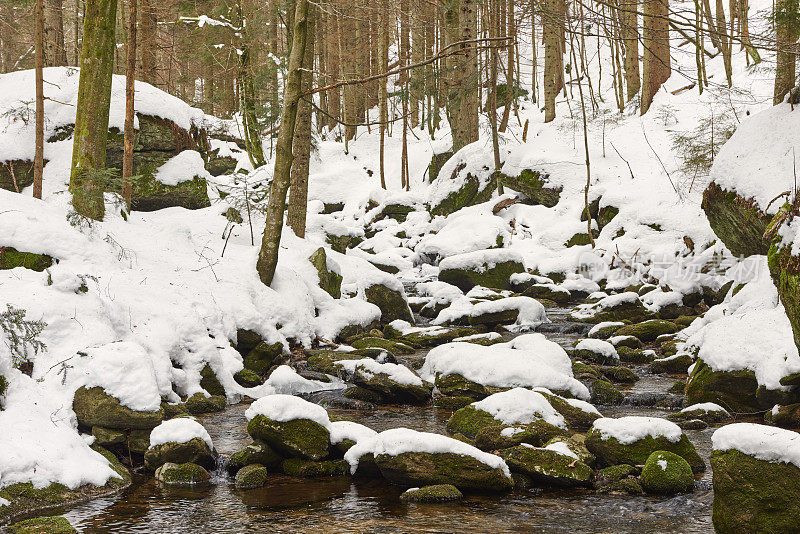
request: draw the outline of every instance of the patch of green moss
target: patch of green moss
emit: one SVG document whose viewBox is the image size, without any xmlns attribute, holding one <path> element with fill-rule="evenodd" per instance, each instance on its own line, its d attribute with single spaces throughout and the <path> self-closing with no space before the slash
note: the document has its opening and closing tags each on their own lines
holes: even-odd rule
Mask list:
<svg viewBox="0 0 800 534">
<path fill-rule="evenodd" d="M 284 422 L 275 421 L 262 415 L 258 415 L 248 422 L 247 430 L 251 437 L 264 441 L 278 452 L 288 456 L 297 457 L 313 460 L 320 460 L 328 455 L 330 440 L 330 435 L 328 430 L 318 423 L 307 419 L 296 419 Z"/>
<path fill-rule="evenodd" d="M 210 481 L 210 475 L 204 468 L 199 465 L 191 463 L 176 464 L 174 463 L 166 463 L 157 469 L 155 475 L 156 479 L 160 482 L 167 485 L 190 486 L 206 483 Z"/>
<path fill-rule="evenodd" d="M 447 375 L 437 375 L 435 382 L 436 387 L 444 396 L 461 397 L 469 397 L 475 400 L 481 400 L 490 394 L 489 390 L 485 386 L 469 380 L 458 374 L 451 374 Z"/>
<path fill-rule="evenodd" d="M 691 468 L 685 459 L 671 452 L 665 451 L 655 451 L 648 458 L 645 464 L 640 477 L 642 488 L 649 493 L 669 495 L 691 491 L 694 483 L 694 477 Z"/>
<path fill-rule="evenodd" d="M 402 501 L 422 503 L 439 503 L 457 501 L 463 499 L 463 494 L 455 486 L 448 484 L 441 484 L 437 485 L 431 485 L 407 490 L 399 497 Z"/>
<path fill-rule="evenodd" d="M 492 467 L 470 456 L 448 453 L 407 452 L 396 455 L 379 454 L 375 458 L 375 462 L 384 478 L 392 483 L 409 486 L 445 484 L 452 484 L 461 490 L 470 489 L 485 491 L 503 491 L 512 488 L 512 480 L 504 474 L 501 469 Z"/>
<path fill-rule="evenodd" d="M 490 265 L 484 265 L 480 270 L 466 269 L 441 269 L 439 276 L 439 280 L 455 285 L 461 289 L 467 291 L 477 285 L 494 289 L 510 289 L 510 283 L 509 278 L 513 274 L 526 272 L 521 262 L 513 261 L 499 262 Z"/>
<path fill-rule="evenodd" d="M 732 253 L 738 256 L 763 255 L 767 254 L 768 244 L 764 242 L 763 236 L 772 217 L 761 210 L 753 199 L 745 199 L 739 196 L 735 192 L 726 190 L 712 181 L 704 192 L 701 206 L 714 232 Z"/>
<path fill-rule="evenodd" d="M 350 474 L 350 468 L 348 463 L 344 460 L 327 460 L 317 461 L 305 460 L 297 458 L 284 459 L 281 465 L 284 473 L 291 476 L 307 478 L 314 478 L 340 476 L 345 476 Z"/>
<path fill-rule="evenodd" d="M 264 375 L 275 363 L 278 358 L 283 354 L 284 348 L 280 342 L 271 344 L 261 341 L 247 352 L 243 362 L 245 368 L 260 375 Z"/>
<path fill-rule="evenodd" d="M 591 380 L 590 386 L 591 392 L 591 396 L 590 400 L 592 404 L 604 405 L 609 406 L 618 405 L 622 403 L 624 399 L 624 394 L 621 392 L 608 381 L 600 379 Z"/>
<path fill-rule="evenodd" d="M 73 407 L 79 423 L 86 426 L 98 426 L 119 429 L 152 429 L 162 421 L 164 413 L 162 409 L 152 412 L 136 411 L 121 405 L 120 401 L 107 393 L 100 387 L 85 388 L 81 387 L 74 394 Z"/>
<path fill-rule="evenodd" d="M 524 169 L 518 176 L 510 176 L 497 171 L 493 174 L 493 178 L 498 182 L 505 186 L 522 193 L 527 197 L 526 203 L 543 205 L 547 207 L 554 207 L 559 201 L 562 188 L 548 187 L 549 181 L 549 175 L 530 169 Z"/>
<path fill-rule="evenodd" d="M 269 473 L 268 469 L 264 465 L 258 464 L 249 464 L 238 470 L 235 479 L 235 485 L 237 489 L 248 489 L 262 487 L 268 483 Z"/>
<path fill-rule="evenodd" d="M 656 451 L 664 451 L 671 452 L 680 456 L 689 463 L 694 473 L 699 473 L 705 471 L 705 464 L 686 435 L 682 434 L 679 441 L 673 442 L 662 436 L 654 437 L 650 435 L 632 443 L 622 444 L 615 438 L 609 437 L 605 440 L 599 431 L 592 429 L 586 436 L 585 444 L 589 451 L 596 455 L 600 463 L 610 466 L 622 464 L 637 465 L 644 464 L 652 453 Z"/>
<path fill-rule="evenodd" d="M 10 534 L 69 534 L 78 532 L 68 521 L 66 518 L 58 516 L 47 516 L 29 519 L 12 525 L 8 527 Z"/>
<path fill-rule="evenodd" d="M 482 410 L 477 409 L 472 406 L 465 406 L 454 413 L 450 418 L 446 424 L 446 428 L 449 433 L 454 434 L 459 433 L 469 438 L 474 439 L 478 432 L 483 428 L 487 426 L 498 425 L 500 422 L 493 418 L 492 415 Z"/>
<path fill-rule="evenodd" d="M 213 396 L 207 397 L 201 392 L 199 392 L 194 394 L 185 401 L 185 405 L 188 412 L 193 415 L 207 413 L 219 412 L 224 410 L 227 405 L 227 399 L 223 396 Z"/>
<path fill-rule="evenodd" d="M 197 437 L 183 443 L 170 442 L 154 446 L 148 449 L 144 456 L 145 467 L 150 470 L 153 471 L 165 463 L 174 463 L 178 464 L 191 463 L 200 465 L 208 469 L 214 469 L 216 462 L 216 455 L 202 438 Z"/>
<path fill-rule="evenodd" d="M 258 464 L 266 466 L 272 466 L 276 465 L 282 461 L 282 457 L 277 453 L 267 444 L 257 439 L 256 441 L 231 455 L 226 465 L 228 471 L 234 473 L 245 466 L 253 464 Z"/>
<path fill-rule="evenodd" d="M 356 348 L 381 348 L 386 350 L 393 354 L 398 355 L 412 354 L 416 351 L 414 348 L 399 341 L 386 339 L 378 337 L 363 337 L 353 341 L 350 345 Z"/>
<path fill-rule="evenodd" d="M 750 413 L 762 411 L 756 396 L 758 385 L 754 372 L 749 370 L 725 371 L 713 371 L 702 359 L 698 359 L 690 375 L 685 390 L 686 404 L 689 405 L 706 402 L 713 402 L 720 405 L 731 413 Z"/>
<path fill-rule="evenodd" d="M 341 298 L 341 289 L 342 277 L 339 273 L 335 272 L 328 268 L 327 256 L 324 248 L 320 247 L 309 257 L 309 261 L 317 271 L 319 279 L 319 286 L 334 298 Z"/>
<path fill-rule="evenodd" d="M 206 364 L 200 372 L 201 377 L 200 386 L 213 396 L 225 396 L 225 390 L 210 365 Z"/>
<path fill-rule="evenodd" d="M 254 372 L 248 369 L 242 369 L 234 374 L 234 380 L 241 386 L 249 388 L 256 387 L 262 384 L 262 380 L 260 376 Z"/>
<path fill-rule="evenodd" d="M 681 327 L 672 322 L 658 319 L 652 319 L 636 324 L 625 326 L 616 331 L 615 335 L 624 336 L 633 336 L 646 343 L 654 341 L 661 335 L 674 333 L 682 329 Z"/>
<path fill-rule="evenodd" d="M 405 297 L 401 292 L 393 290 L 381 284 L 373 284 L 364 289 L 364 294 L 367 301 L 377 306 L 381 311 L 381 322 L 388 323 L 398 319 L 404 320 L 413 324 L 414 320 Z"/>
<path fill-rule="evenodd" d="M 521 445 L 515 447 L 499 451 L 499 455 L 504 459 L 512 471 L 520 472 L 530 477 L 536 482 L 550 485 L 567 487 L 590 486 L 592 482 L 594 473 L 592 469 L 581 461 L 549 449 L 529 447 Z"/>
<path fill-rule="evenodd" d="M 4 247 L 0 246 L 0 270 L 10 269 L 21 267 L 40 272 L 52 266 L 54 261 L 52 257 L 44 254 L 37 254 L 18 250 L 12 247 Z"/>
</svg>

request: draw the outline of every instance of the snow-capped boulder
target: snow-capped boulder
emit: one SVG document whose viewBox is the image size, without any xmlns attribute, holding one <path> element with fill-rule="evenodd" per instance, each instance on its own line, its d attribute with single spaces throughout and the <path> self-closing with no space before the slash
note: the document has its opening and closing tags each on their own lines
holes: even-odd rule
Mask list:
<svg viewBox="0 0 800 534">
<path fill-rule="evenodd" d="M 659 319 L 651 319 L 637 324 L 625 326 L 616 331 L 614 335 L 619 336 L 633 336 L 646 343 L 653 342 L 660 336 L 666 334 L 671 334 L 679 331 L 681 328 L 680 326 L 668 321 Z"/>
<path fill-rule="evenodd" d="M 577 359 L 604 365 L 614 365 L 619 363 L 620 359 L 616 349 L 611 343 L 598 339 L 583 339 L 577 343 L 573 351 L 573 357 Z"/>
<path fill-rule="evenodd" d="M 528 169 L 524 169 L 519 175 L 511 176 L 502 173 L 498 171 L 493 175 L 498 182 L 511 189 L 524 194 L 526 198 L 526 203 L 551 207 L 555 206 L 559 202 L 562 187 L 553 187 L 549 182 L 549 175 L 540 171 Z"/>
<path fill-rule="evenodd" d="M 526 444 L 521 445 L 499 451 L 499 455 L 505 460 L 511 470 L 531 477 L 534 483 L 565 487 L 590 486 L 594 475 L 593 470 L 579 459 L 576 455 L 563 444 L 539 448 Z"/>
<path fill-rule="evenodd" d="M 694 473 L 705 471 L 705 464 L 679 426 L 665 419 L 637 416 L 628 416 L 615 419 L 605 418 L 596 420 L 586 437 L 586 446 L 602 463 L 609 466 L 621 464 L 640 465 L 645 463 L 650 455 L 656 451 L 665 451 L 672 452 L 684 458 L 690 465 Z"/>
<path fill-rule="evenodd" d="M 647 310 L 635 292 L 625 292 L 604 297 L 593 303 L 579 305 L 570 315 L 574 320 L 593 323 L 627 321 L 635 323 L 643 321 L 653 314 Z"/>
<path fill-rule="evenodd" d="M 79 423 L 87 427 L 96 426 L 114 429 L 151 429 L 160 424 L 163 416 L 163 411 L 160 407 L 154 411 L 134 410 L 125 406 L 115 397 L 107 393 L 100 387 L 86 387 L 82 386 L 76 391 L 73 402 L 73 407 Z"/>
<path fill-rule="evenodd" d="M 666 451 L 655 451 L 647 458 L 640 477 L 642 488 L 648 493 L 669 495 L 691 491 L 694 483 L 694 477 L 691 467 L 685 459 L 674 453 Z"/>
<path fill-rule="evenodd" d="M 490 200 L 496 186 L 496 181 L 492 179 L 490 170 L 483 165 L 486 147 L 479 143 L 474 143 L 463 148 L 450 157 L 446 161 L 438 170 L 432 167 L 431 178 L 432 182 L 428 195 L 429 212 L 433 215 L 449 215 L 464 207 L 482 203 Z"/>
<path fill-rule="evenodd" d="M 507 249 L 493 249 L 482 251 L 477 251 L 451 256 L 441 261 L 439 265 L 440 269 L 439 280 L 456 286 L 465 291 L 477 286 L 482 286 L 497 289 L 507 289 L 511 288 L 510 279 L 512 274 L 525 272 L 524 264 L 520 254 Z"/>
<path fill-rule="evenodd" d="M 336 361 L 335 365 L 345 370 L 349 380 L 358 386 L 375 392 L 389 403 L 427 404 L 431 397 L 431 390 L 414 371 L 403 365 L 392 363 L 381 363 L 371 358 L 363 358 L 358 360 L 346 360 Z"/>
<path fill-rule="evenodd" d="M 214 468 L 217 455 L 210 437 L 205 428 L 198 422 L 192 419 L 180 417 L 163 422 L 151 431 L 150 438 L 150 446 L 144 456 L 145 466 L 150 470 L 154 470 L 166 463 L 170 462 L 180 464 L 189 462 L 200 465 L 210 470 Z"/>
<path fill-rule="evenodd" d="M 328 455 L 330 443 L 330 421 L 324 408 L 292 395 L 275 394 L 260 398 L 246 410 L 245 415 L 249 422 L 247 430 L 252 438 L 264 441 L 278 452 L 287 456 L 318 460 Z"/>
<path fill-rule="evenodd" d="M 800 526 L 800 486 L 797 482 L 800 478 L 800 435 L 792 431 L 748 423 L 736 423 L 719 428 L 712 437 L 713 450 L 710 459 L 713 472 L 714 498 L 712 516 L 715 530 L 722 534 L 745 532 L 795 532 Z"/>
<path fill-rule="evenodd" d="M 185 463 L 181 464 L 171 463 L 165 463 L 155 470 L 155 476 L 156 480 L 163 484 L 171 486 L 193 486 L 210 482 L 210 474 L 202 466 L 192 463 Z"/>
<path fill-rule="evenodd" d="M 666 418 L 671 421 L 678 423 L 693 420 L 700 420 L 710 425 L 730 422 L 732 418 L 731 414 L 720 405 L 708 402 L 690 405 L 684 408 L 677 413 L 669 414 Z"/>
</svg>

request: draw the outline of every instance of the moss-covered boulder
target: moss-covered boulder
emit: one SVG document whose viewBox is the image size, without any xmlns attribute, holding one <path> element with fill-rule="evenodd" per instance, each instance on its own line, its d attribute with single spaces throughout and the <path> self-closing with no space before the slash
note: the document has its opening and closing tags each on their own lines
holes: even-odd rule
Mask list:
<svg viewBox="0 0 800 534">
<path fill-rule="evenodd" d="M 406 355 L 415 353 L 415 348 L 400 341 L 396 340 L 387 339 L 380 337 L 365 336 L 351 342 L 351 346 L 360 349 L 377 348 L 384 349 L 394 355 Z"/>
<path fill-rule="evenodd" d="M 544 299 L 555 302 L 559 304 L 566 304 L 572 297 L 571 293 L 567 290 L 559 287 L 553 284 L 532 284 L 521 293 L 522 295 L 538 299 Z"/>
<path fill-rule="evenodd" d="M 541 392 L 555 410 L 559 412 L 564 418 L 571 430 L 586 430 L 591 427 L 593 422 L 602 416 L 587 403 L 577 400 L 569 400 L 562 397 L 544 392 Z"/>
<path fill-rule="evenodd" d="M 634 466 L 626 464 L 621 464 L 619 465 L 609 466 L 605 468 L 598 470 L 595 476 L 594 482 L 595 488 L 599 489 L 606 488 L 621 480 L 638 477 L 641 470 Z"/>
<path fill-rule="evenodd" d="M 448 484 L 440 484 L 436 485 L 431 485 L 420 488 L 411 488 L 399 496 L 401 501 L 420 503 L 440 503 L 457 501 L 463 499 L 463 495 L 459 489 L 452 485 Z"/>
<path fill-rule="evenodd" d="M 540 447 L 555 437 L 565 437 L 569 434 L 566 430 L 543 421 L 535 421 L 527 424 L 516 425 L 512 427 L 495 424 L 484 427 L 478 430 L 473 441 L 476 447 L 485 451 L 494 451 L 513 447 L 523 443 Z M 455 436 L 464 436 L 456 432 Z"/>
<path fill-rule="evenodd" d="M 780 300 L 784 307 L 792 329 L 795 345 L 800 347 L 800 257 L 791 254 L 791 246 L 782 246 L 778 238 L 770 248 L 768 254 L 768 263 L 771 276 L 779 295 Z"/>
<path fill-rule="evenodd" d="M 446 424 L 447 431 L 452 434 L 460 434 L 468 438 L 473 439 L 481 429 L 488 426 L 501 425 L 492 415 L 484 411 L 471 406 L 466 406 L 454 412 Z"/>
<path fill-rule="evenodd" d="M 223 396 L 217 395 L 205 396 L 202 392 L 198 392 L 189 397 L 185 402 L 186 409 L 190 414 L 194 415 L 206 413 L 211 413 L 223 411 L 227 405 L 227 399 Z"/>
<path fill-rule="evenodd" d="M 655 341 L 660 335 L 667 334 L 671 334 L 677 332 L 683 328 L 678 325 L 669 321 L 658 319 L 652 319 L 643 322 L 622 327 L 614 333 L 616 335 L 633 336 L 646 343 Z"/>
<path fill-rule="evenodd" d="M 163 417 L 163 409 L 151 412 L 133 410 L 122 405 L 118 399 L 108 394 L 100 387 L 87 388 L 82 386 L 76 392 L 73 399 L 73 407 L 79 423 L 87 427 L 96 426 L 117 429 L 151 429 L 160 424 Z"/>
<path fill-rule="evenodd" d="M 695 420 L 699 420 L 704 422 L 709 425 L 731 422 L 733 418 L 730 413 L 721 406 L 711 403 L 703 403 L 685 407 L 679 412 L 667 415 L 666 419 L 678 423 Z M 680 387 L 682 393 L 683 387 Z"/>
<path fill-rule="evenodd" d="M 225 390 L 210 365 L 206 364 L 200 372 L 201 377 L 200 386 L 213 396 L 225 396 Z"/>
<path fill-rule="evenodd" d="M 10 534 L 69 534 L 78 532 L 69 522 L 66 518 L 59 516 L 46 516 L 44 517 L 38 517 L 26 520 L 11 525 L 7 528 Z"/>
<path fill-rule="evenodd" d="M 440 263 L 439 280 L 456 286 L 465 291 L 477 286 L 481 286 L 496 289 L 510 289 L 510 278 L 512 274 L 525 272 L 524 266 L 521 259 L 507 255 L 503 249 L 495 251 L 482 251 L 478 254 L 470 253 L 448 257 Z"/>
<path fill-rule="evenodd" d="M 443 396 L 458 397 L 468 397 L 474 400 L 481 400 L 491 394 L 488 388 L 483 385 L 467 379 L 461 375 L 456 373 L 447 375 L 437 375 L 435 379 L 435 386 Z"/>
<path fill-rule="evenodd" d="M 640 478 L 642 488 L 648 493 L 670 495 L 691 491 L 694 483 L 694 476 L 691 468 L 685 459 L 671 452 L 665 451 L 655 451 L 648 458 L 642 470 Z"/>
<path fill-rule="evenodd" d="M 253 463 L 245 466 L 238 470 L 235 477 L 235 487 L 238 489 L 251 489 L 265 486 L 268 482 L 269 476 L 269 470 L 263 465 L 257 463 Z"/>
<path fill-rule="evenodd" d="M 440 171 L 446 162 L 452 157 L 454 153 L 451 149 L 447 151 L 433 154 L 428 169 L 428 179 L 432 184 L 437 179 Z"/>
<path fill-rule="evenodd" d="M 791 404 L 783 406 L 777 405 L 765 413 L 765 423 L 784 428 L 800 429 L 800 403 Z"/>
<path fill-rule="evenodd" d="M 254 464 L 258 464 L 266 466 L 274 466 L 280 463 L 283 458 L 265 442 L 258 440 L 254 440 L 254 442 L 232 454 L 225 466 L 229 473 L 235 473 L 242 468 L 248 465 Z"/>
<path fill-rule="evenodd" d="M 712 181 L 704 192 L 701 206 L 714 232 L 732 253 L 737 256 L 766 255 L 768 248 L 768 243 L 764 241 L 763 237 L 772 217 L 760 209 L 754 199 L 741 197 L 736 192 L 725 189 Z"/>
<path fill-rule="evenodd" d="M 613 383 L 632 384 L 639 380 L 639 376 L 634 371 L 627 367 L 621 366 L 597 366 L 597 370 L 605 377 Z"/>
<path fill-rule="evenodd" d="M 558 203 L 562 189 L 561 187 L 553 187 L 549 182 L 549 175 L 536 170 L 524 169 L 518 176 L 510 176 L 497 171 L 493 175 L 496 181 L 509 188 L 524 194 L 527 198 L 526 203 L 537 205 L 543 205 L 547 207 L 553 207 Z"/>
<path fill-rule="evenodd" d="M 177 486 L 193 486 L 210 482 L 210 474 L 204 468 L 199 465 L 190 463 L 179 464 L 171 463 L 165 463 L 155 471 L 155 476 L 156 480 L 166 485 Z"/>
<path fill-rule="evenodd" d="M 150 447 L 144 455 L 145 468 L 153 471 L 165 463 L 174 463 L 178 464 L 191 463 L 200 465 L 209 470 L 213 470 L 216 464 L 216 454 L 202 438 L 197 437 L 183 443 L 170 442 Z"/>
<path fill-rule="evenodd" d="M 284 459 L 281 465 L 284 473 L 291 476 L 306 478 L 317 478 L 339 476 L 346 476 L 350 474 L 350 468 L 348 463 L 344 460 L 327 460 L 315 461 L 296 458 Z"/>
<path fill-rule="evenodd" d="M 483 327 L 488 328 L 493 328 L 502 325 L 507 325 L 515 323 L 519 315 L 519 309 L 510 308 L 502 310 L 473 311 L 468 318 L 469 324 L 473 327 L 479 328 Z"/>
<path fill-rule="evenodd" d="M 685 390 L 686 404 L 689 405 L 707 402 L 716 403 L 732 413 L 751 413 L 764 410 L 760 405 L 757 399 L 758 382 L 753 371 L 748 370 L 726 371 L 713 371 L 702 359 L 698 359 L 689 377 Z"/>
<path fill-rule="evenodd" d="M 408 383 L 402 380 L 396 380 L 391 374 L 358 367 L 354 370 L 351 380 L 356 386 L 376 392 L 385 400 L 390 403 L 425 404 L 429 403 L 431 399 L 431 388 L 421 380 L 417 383 Z"/>
<path fill-rule="evenodd" d="M 0 189 L 3 189 L 14 192 L 21 192 L 23 189 L 32 185 L 34 178 L 34 162 L 29 160 L 14 159 L 16 160 L 10 160 L 0 161 Z"/>
<path fill-rule="evenodd" d="M 712 518 L 715 530 L 721 534 L 736 534 L 745 532 L 776 533 L 797 532 L 800 527 L 800 483 L 800 469 L 793 464 L 760 460 L 734 449 L 713 451 L 710 457 L 710 461 L 713 471 L 713 482 L 714 498 L 712 512 Z"/>
<path fill-rule="evenodd" d="M 12 269 L 17 267 L 21 267 L 39 272 L 41 272 L 53 265 L 54 259 L 46 254 L 39 254 L 28 252 L 18 250 L 12 247 L 6 247 L 0 246 L 0 270 Z"/>
<path fill-rule="evenodd" d="M 442 484 L 451 484 L 462 490 L 471 489 L 486 491 L 500 491 L 512 488 L 512 480 L 499 468 L 490 466 L 468 455 L 452 453 L 407 452 L 396 455 L 380 454 L 375 456 L 375 462 L 383 477 L 392 483 L 409 486 L 418 486 Z"/>
<path fill-rule="evenodd" d="M 392 338 L 412 347 L 419 348 L 428 348 L 451 342 L 457 338 L 474 335 L 478 334 L 477 330 L 467 327 L 440 327 L 432 329 L 416 331 L 404 334 L 388 326 L 383 330 L 387 338 Z"/>
<path fill-rule="evenodd" d="M 400 319 L 413 324 L 414 320 L 403 289 L 394 289 L 379 283 L 375 283 L 365 288 L 364 294 L 367 301 L 378 306 L 381 312 L 381 320 L 384 324 Z"/>
<path fill-rule="evenodd" d="M 283 354 L 284 348 L 280 342 L 270 344 L 266 342 L 260 341 L 251 349 L 247 352 L 243 362 L 245 368 L 260 375 L 264 375 L 276 362 L 279 357 Z"/>
<path fill-rule="evenodd" d="M 610 296 L 593 303 L 580 306 L 570 314 L 571 318 L 579 321 L 591 323 L 617 322 L 638 323 L 648 319 L 654 314 L 646 309 L 636 293 L 629 292 Z"/>
<path fill-rule="evenodd" d="M 318 274 L 320 287 L 333 297 L 337 299 L 341 297 L 341 289 L 342 277 L 338 270 L 338 266 L 328 259 L 324 248 L 320 246 L 309 258 L 309 260 L 316 270 Z"/>
<path fill-rule="evenodd" d="M 685 434 L 681 433 L 680 439 L 673 442 L 665 436 L 656 436 L 648 435 L 631 442 L 622 442 L 613 436 L 605 436 L 593 426 L 586 437 L 585 443 L 588 450 L 595 454 L 601 464 L 609 466 L 622 464 L 639 465 L 644 464 L 652 453 L 656 451 L 665 451 L 674 453 L 680 456 L 688 462 L 695 474 L 705 471 L 705 464 Z"/>
<path fill-rule="evenodd" d="M 595 379 L 590 381 L 589 386 L 588 385 L 591 394 L 590 401 L 592 404 L 608 406 L 620 405 L 624 400 L 624 394 L 615 387 L 608 381 L 604 379 Z"/>
<path fill-rule="evenodd" d="M 237 384 L 247 388 L 252 388 L 260 385 L 264 382 L 259 375 L 253 371 L 245 368 L 238 371 L 233 375 L 233 377 Z"/>
<path fill-rule="evenodd" d="M 656 352 L 652 350 L 637 349 L 625 346 L 617 346 L 617 352 L 621 360 L 619 361 L 630 364 L 645 364 L 650 363 L 656 359 Z M 633 340 L 637 338 L 629 338 Z"/>
<path fill-rule="evenodd" d="M 627 324 L 620 321 L 611 321 L 604 323 L 599 323 L 592 328 L 586 336 L 593 339 L 601 339 L 606 340 L 614 335 L 621 328 Z"/>
<path fill-rule="evenodd" d="M 451 188 L 452 190 L 442 198 L 431 205 L 429 210 L 432 215 L 440 215 L 444 216 L 452 214 L 464 207 L 481 203 L 490 200 L 496 186 L 495 180 L 483 181 L 478 177 L 468 172 L 459 188 Z M 438 176 L 438 169 L 436 180 L 441 181 L 448 179 L 455 182 L 465 170 L 466 165 L 462 163 L 454 168 L 450 176 Z"/>
<path fill-rule="evenodd" d="M 694 361 L 690 354 L 684 352 L 663 358 L 654 359 L 650 364 L 650 372 L 656 374 L 664 373 L 667 374 L 685 374 Z"/>
<path fill-rule="evenodd" d="M 247 430 L 251 437 L 266 443 L 276 451 L 286 456 L 303 458 L 311 460 L 320 460 L 328 455 L 330 443 L 330 434 L 327 428 L 316 422 L 308 419 L 295 419 L 283 422 L 273 420 L 260 414 L 252 418 L 248 424 Z"/>
<path fill-rule="evenodd" d="M 532 478 L 535 483 L 566 487 L 591 486 L 594 473 L 592 469 L 575 457 L 563 454 L 555 450 L 535 447 L 523 444 L 515 447 L 499 451 L 499 455 L 504 459 L 512 471 L 520 472 Z"/>
</svg>

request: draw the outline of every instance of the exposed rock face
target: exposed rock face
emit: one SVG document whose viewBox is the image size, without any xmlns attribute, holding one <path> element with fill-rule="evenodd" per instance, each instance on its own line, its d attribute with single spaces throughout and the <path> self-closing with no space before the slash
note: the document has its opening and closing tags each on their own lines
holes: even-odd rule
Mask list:
<svg viewBox="0 0 800 534">
<path fill-rule="evenodd" d="M 767 253 L 768 244 L 763 240 L 763 236 L 772 217 L 761 210 L 753 199 L 746 199 L 741 197 L 733 191 L 729 191 L 712 182 L 705 191 L 703 197 L 702 207 L 711 226 L 715 233 L 733 254 L 748 256 L 756 254 L 763 255 Z"/>
</svg>

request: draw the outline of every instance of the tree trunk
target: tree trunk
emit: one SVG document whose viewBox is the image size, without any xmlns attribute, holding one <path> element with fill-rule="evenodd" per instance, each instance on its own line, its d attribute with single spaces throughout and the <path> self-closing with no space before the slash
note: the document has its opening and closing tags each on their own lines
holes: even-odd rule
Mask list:
<svg viewBox="0 0 800 534">
<path fill-rule="evenodd" d="M 73 195 L 73 206 L 79 215 L 102 221 L 104 214 L 103 192 L 105 183 L 101 173 L 105 170 L 114 50 L 117 0 L 86 0 L 83 33 L 83 43 L 74 135 L 73 156 L 69 188 Z"/>
<path fill-rule="evenodd" d="M 337 23 L 337 18 L 335 14 L 326 12 L 325 17 L 327 24 L 326 38 L 328 39 L 326 46 L 326 84 L 330 84 L 339 80 L 339 45 L 340 41 L 339 26 Z M 341 105 L 341 90 L 337 88 L 327 92 L 328 104 L 328 111 L 331 117 L 327 118 L 327 125 L 329 129 L 333 129 L 336 125 L 336 119 L 342 118 Z"/>
<path fill-rule="evenodd" d="M 795 85 L 795 70 L 798 33 L 797 25 L 795 21 L 797 17 L 797 3 L 792 0 L 776 0 L 775 9 L 775 17 L 777 48 L 777 61 L 774 85 L 774 93 L 773 104 L 780 104 Z"/>
<path fill-rule="evenodd" d="M 276 145 L 276 156 L 267 209 L 267 217 L 256 267 L 260 280 L 269 287 L 273 279 L 278 261 L 280 242 L 283 226 L 283 215 L 286 204 L 286 196 L 289 185 L 293 154 L 292 146 L 296 121 L 298 104 L 301 94 L 301 78 L 306 42 L 308 0 L 296 0 L 292 46 L 289 59 L 281 122 Z"/>
<path fill-rule="evenodd" d="M 290 185 L 287 218 L 287 223 L 294 231 L 298 237 L 305 237 L 311 139 L 311 125 L 312 107 L 309 101 L 313 99 L 313 95 L 306 95 L 298 102 L 297 115 L 292 148 L 293 157 L 290 173 Z M 306 40 L 303 61 L 303 71 L 301 77 L 301 94 L 312 89 L 313 79 L 312 73 L 314 60 L 314 38 L 313 31 L 309 31 L 312 27 L 317 14 L 315 4 L 308 6 Z"/>
<path fill-rule="evenodd" d="M 142 0 L 140 37 L 141 57 L 142 66 L 139 76 L 142 81 L 155 85 L 157 82 L 157 25 L 158 21 L 155 3 L 156 0 Z"/>
<path fill-rule="evenodd" d="M 44 11 L 45 24 L 44 29 L 45 63 L 49 66 L 67 66 L 67 59 L 64 35 L 63 14 L 63 0 L 46 0 L 46 5 Z"/>
<path fill-rule="evenodd" d="M 379 79 L 379 119 L 380 123 L 379 128 L 380 139 L 379 154 L 379 166 L 381 187 L 386 190 L 385 169 L 385 140 L 386 128 L 388 120 L 387 83 L 387 79 Z M 388 48 L 389 44 L 388 29 L 388 24 L 389 18 L 387 0 L 381 0 L 380 24 L 378 45 L 379 67 L 382 72 L 386 72 L 388 64 Z"/>
<path fill-rule="evenodd" d="M 42 199 L 43 167 L 44 133 L 44 106 L 43 83 L 44 48 L 44 12 L 43 0 L 36 0 L 35 7 L 35 73 L 36 95 L 35 154 L 34 169 L 33 198 Z"/>
<path fill-rule="evenodd" d="M 551 122 L 556 117 L 555 101 L 563 83 L 561 68 L 563 62 L 561 58 L 562 50 L 560 32 L 558 25 L 561 20 L 557 18 L 560 11 L 556 5 L 562 0 L 545 0 L 545 9 L 542 15 L 543 23 L 543 36 L 545 52 L 544 78 L 543 83 L 544 89 L 545 111 L 544 122 Z"/>
<path fill-rule="evenodd" d="M 128 31 L 126 51 L 126 99 L 124 129 L 124 144 L 122 178 L 122 196 L 129 211 L 131 205 L 133 168 L 134 124 L 135 81 L 136 69 L 137 27 L 137 0 L 129 0 Z"/>
<path fill-rule="evenodd" d="M 671 76 L 671 64 L 669 43 L 668 6 L 668 0 L 643 0 L 643 44 L 644 48 L 643 73 L 643 81 L 641 103 L 641 115 L 645 114 L 649 109 L 655 95 L 663 83 Z"/>
<path fill-rule="evenodd" d="M 620 35 L 623 43 L 624 69 L 625 82 L 627 93 L 627 101 L 630 101 L 635 95 L 639 93 L 641 84 L 640 78 L 639 61 L 639 35 L 638 18 L 639 0 L 618 0 L 618 5 L 617 9 L 620 31 Z"/>
<path fill-rule="evenodd" d="M 457 53 L 446 58 L 445 82 L 448 118 L 451 128 L 454 152 L 477 140 L 479 136 L 478 114 L 479 110 L 478 93 L 479 81 L 476 48 L 475 43 L 457 45 Z M 446 44 L 450 45 L 459 42 L 473 40 L 477 37 L 477 16 L 475 0 L 453 0 L 445 4 L 444 21 Z"/>
</svg>

